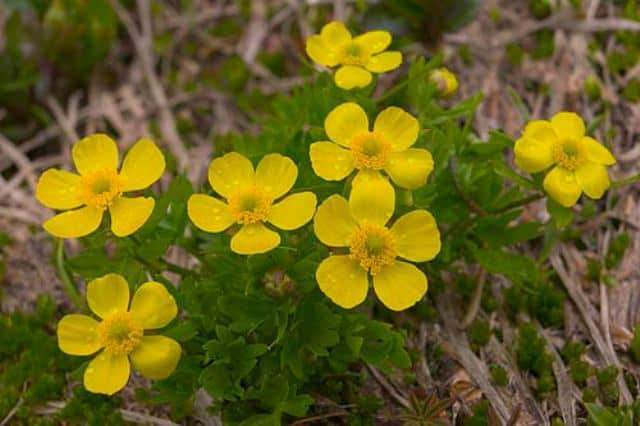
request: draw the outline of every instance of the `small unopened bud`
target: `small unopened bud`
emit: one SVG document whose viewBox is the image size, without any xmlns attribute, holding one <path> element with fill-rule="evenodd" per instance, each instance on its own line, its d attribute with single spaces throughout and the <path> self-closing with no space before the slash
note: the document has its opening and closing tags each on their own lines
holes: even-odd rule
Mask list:
<svg viewBox="0 0 640 426">
<path fill-rule="evenodd" d="M 458 85 L 458 81 L 455 75 L 450 71 L 446 68 L 440 68 L 432 71 L 429 78 L 437 87 L 440 96 L 444 97 L 448 97 L 452 95 L 457 91 Z"/>
<path fill-rule="evenodd" d="M 288 276 L 286 272 L 282 269 L 273 269 L 265 274 L 263 281 L 267 293 L 274 297 L 281 297 L 292 292 L 295 287 L 295 283 L 292 278 Z"/>
</svg>

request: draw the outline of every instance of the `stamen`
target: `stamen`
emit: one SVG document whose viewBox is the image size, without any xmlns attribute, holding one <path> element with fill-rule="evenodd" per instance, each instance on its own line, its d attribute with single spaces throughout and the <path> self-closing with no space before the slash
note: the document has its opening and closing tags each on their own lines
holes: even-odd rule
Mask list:
<svg viewBox="0 0 640 426">
<path fill-rule="evenodd" d="M 553 147 L 553 159 L 558 165 L 570 171 L 574 171 L 582 165 L 586 160 L 586 156 L 583 147 L 579 141 L 568 140 L 561 141 Z"/>
<path fill-rule="evenodd" d="M 350 257 L 358 261 L 362 267 L 373 275 L 379 272 L 384 266 L 392 263 L 397 255 L 395 248 L 395 242 L 393 236 L 387 228 L 381 226 L 365 223 L 360 225 L 352 237 L 350 243 Z"/>
<path fill-rule="evenodd" d="M 101 170 L 83 178 L 82 185 L 82 198 L 86 205 L 98 208 L 107 208 L 122 194 L 123 183 L 116 170 Z"/>
<path fill-rule="evenodd" d="M 143 334 L 143 329 L 133 318 L 130 313 L 121 311 L 112 314 L 106 318 L 98 325 L 97 330 L 101 345 L 110 353 L 116 355 L 125 355 L 130 353 L 139 344 Z"/>
<path fill-rule="evenodd" d="M 249 187 L 231 196 L 228 201 L 231 211 L 235 218 L 237 223 L 244 224 L 251 224 L 263 221 L 267 219 L 273 200 L 261 189 L 257 187 Z"/>
<path fill-rule="evenodd" d="M 366 65 L 369 60 L 370 54 L 365 47 L 352 42 L 345 47 L 342 53 L 342 58 L 341 63 L 345 65 L 357 65 L 362 66 Z"/>
<path fill-rule="evenodd" d="M 352 151 L 354 160 L 354 166 L 359 169 L 368 169 L 379 170 L 384 168 L 388 163 L 391 150 L 391 145 L 381 134 L 374 132 L 367 132 L 356 136 L 351 140 L 350 147 Z"/>
</svg>

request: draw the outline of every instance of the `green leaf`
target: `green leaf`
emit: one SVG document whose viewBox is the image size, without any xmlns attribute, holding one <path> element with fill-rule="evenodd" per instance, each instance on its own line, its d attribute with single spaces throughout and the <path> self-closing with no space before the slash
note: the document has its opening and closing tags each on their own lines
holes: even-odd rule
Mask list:
<svg viewBox="0 0 640 426">
<path fill-rule="evenodd" d="M 502 275 L 507 278 L 517 282 L 536 282 L 540 281 L 541 277 L 539 269 L 537 265 L 530 257 L 506 251 L 493 249 L 484 249 L 476 248 L 469 244 L 469 246 L 476 261 L 486 269 L 490 273 Z"/>
<path fill-rule="evenodd" d="M 555 225 L 558 229 L 562 229 L 569 225 L 572 221 L 574 216 L 572 209 L 564 207 L 559 204 L 549 197 L 547 200 L 547 209 L 550 215 L 553 220 Z"/>
<path fill-rule="evenodd" d="M 587 403 L 585 406 L 589 414 L 589 419 L 593 422 L 594 426 L 614 426 L 619 424 L 619 418 L 614 411 L 605 407 L 595 404 L 591 403 Z"/>
</svg>

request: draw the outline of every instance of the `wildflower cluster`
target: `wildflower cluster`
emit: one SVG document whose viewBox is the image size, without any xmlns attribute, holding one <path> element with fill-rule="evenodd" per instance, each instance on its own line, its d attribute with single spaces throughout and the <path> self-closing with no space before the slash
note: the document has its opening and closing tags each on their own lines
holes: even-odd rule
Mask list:
<svg viewBox="0 0 640 426">
<path fill-rule="evenodd" d="M 154 389 L 177 406 L 188 404 L 199 387 L 240 413 L 247 408 L 242 401 L 256 400 L 254 421 L 267 414 L 276 424 L 283 415 L 303 416 L 313 401 L 306 387 L 326 367 L 345 372 L 356 360 L 386 367 L 411 365 L 401 333 L 352 309 L 365 303 L 373 309 L 407 310 L 425 298 L 429 286 L 443 288 L 445 274 L 456 275 L 459 262 L 471 262 L 516 284 L 542 285 L 542 274 L 530 258 L 507 251 L 507 246 L 541 236 L 542 223 L 519 224 L 521 207 L 548 194 L 558 205 L 551 215 L 570 212 L 582 193 L 599 200 L 611 185 L 607 169 L 617 161 L 606 147 L 588 135 L 580 116 L 562 111 L 549 120 L 530 121 L 517 141 L 495 131 L 487 143 L 470 134 L 470 117 L 482 98 L 475 96 L 444 110 L 440 103 L 450 103 L 460 84 L 454 74 L 441 66 L 442 58 L 412 60 L 407 77 L 375 99 L 371 95 L 380 74 L 402 67 L 403 57 L 399 51 L 387 50 L 393 40 L 387 31 L 370 31 L 354 38 L 342 22 L 331 22 L 305 41 L 307 54 L 317 65 L 337 69 L 330 79 L 322 72 L 295 94 L 273 102 L 275 111 L 259 137 L 234 135 L 216 141 L 216 154 L 208 168 L 208 184 L 196 190 L 184 176 L 161 180 L 165 191 L 156 195 L 151 187 L 165 175 L 165 154 L 148 138 L 132 145 L 120 166 L 116 142 L 104 134 L 89 135 L 71 148 L 76 173 L 52 168 L 43 173 L 37 185 L 36 199 L 49 208 L 63 211 L 42 224 L 47 232 L 61 239 L 82 237 L 82 252 L 67 260 L 61 241 L 57 260 L 70 292 L 76 291 L 68 271 L 87 280 L 86 301 L 95 317 L 77 313 L 63 317 L 57 325 L 58 344 L 63 353 L 85 356 L 97 354 L 84 370 L 84 386 L 88 391 L 112 395 L 126 386 L 132 368 L 146 378 L 160 381 Z M 504 158 L 504 148 L 513 149 L 516 167 L 532 178 L 515 173 Z M 171 248 L 190 259 L 178 266 L 165 258 Z M 381 304 L 367 297 L 370 286 Z M 110 220 L 103 224 L 104 212 L 109 211 Z M 130 283 L 136 289 L 130 302 Z"/>
</svg>

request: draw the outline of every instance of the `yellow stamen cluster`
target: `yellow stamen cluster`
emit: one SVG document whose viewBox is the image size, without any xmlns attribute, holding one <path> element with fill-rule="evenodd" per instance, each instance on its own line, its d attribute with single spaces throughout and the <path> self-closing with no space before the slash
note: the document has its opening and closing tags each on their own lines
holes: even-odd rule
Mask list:
<svg viewBox="0 0 640 426">
<path fill-rule="evenodd" d="M 230 197 L 228 203 L 232 213 L 237 223 L 244 224 L 251 224 L 264 221 L 267 219 L 273 200 L 260 188 L 254 186 L 242 190 Z"/>
<path fill-rule="evenodd" d="M 568 140 L 564 140 L 553 147 L 553 158 L 556 163 L 567 170 L 574 171 L 582 165 L 586 160 L 583 147 L 579 143 L 578 141 Z"/>
<path fill-rule="evenodd" d="M 82 185 L 82 194 L 83 200 L 87 205 L 98 208 L 107 208 L 122 194 L 123 183 L 116 170 L 101 170 L 83 178 Z"/>
<path fill-rule="evenodd" d="M 362 223 L 353 235 L 350 242 L 350 257 L 358 261 L 362 267 L 373 275 L 380 271 L 385 266 L 392 263 L 396 257 L 395 242 L 393 237 L 388 229 L 384 227 L 366 223 Z"/>
<path fill-rule="evenodd" d="M 353 42 L 345 46 L 342 52 L 342 59 L 341 63 L 347 65 L 356 65 L 363 66 L 367 64 L 369 60 L 370 55 L 366 48 L 357 44 Z"/>
<path fill-rule="evenodd" d="M 355 167 L 359 169 L 366 169 L 379 170 L 384 168 L 388 163 L 391 150 L 391 145 L 380 133 L 372 132 L 367 132 L 356 136 L 350 141 L 350 147 L 353 154 L 353 162 Z"/>
<path fill-rule="evenodd" d="M 99 324 L 97 329 L 100 342 L 104 349 L 114 355 L 127 355 L 139 344 L 143 335 L 143 329 L 132 317 L 130 313 L 120 311 L 112 314 L 106 318 Z"/>
</svg>

